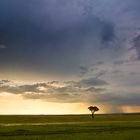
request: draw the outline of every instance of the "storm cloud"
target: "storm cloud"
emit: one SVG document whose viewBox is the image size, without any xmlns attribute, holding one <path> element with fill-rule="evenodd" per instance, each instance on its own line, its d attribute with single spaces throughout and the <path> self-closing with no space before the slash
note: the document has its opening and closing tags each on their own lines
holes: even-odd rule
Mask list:
<svg viewBox="0 0 140 140">
<path fill-rule="evenodd" d="M 4 44 L 1 46 L 7 46 L 6 50 L 0 52 L 0 62 L 1 66 L 6 67 L 11 65 L 9 64 L 13 64 L 13 68 L 23 68 L 29 70 L 34 69 L 43 73 L 47 70 L 50 74 L 54 70 L 54 73 L 72 73 L 77 71 L 75 70 L 79 68 L 74 66 L 82 64 L 83 63 L 87 63 L 88 57 L 83 60 L 83 57 L 86 57 L 90 51 L 94 53 L 97 50 L 102 47 L 107 43 L 114 40 L 115 36 L 115 24 L 109 20 L 103 19 L 99 17 L 88 12 L 88 14 L 83 14 L 88 9 L 88 5 L 84 2 L 80 3 L 80 6 L 78 0 L 69 2 L 65 2 L 61 0 L 59 3 L 56 1 L 44 0 L 39 4 L 39 0 L 31 1 L 20 1 L 15 0 L 11 2 L 1 1 L 0 4 L 0 17 L 1 21 L 0 26 L 0 44 Z M 73 57 L 70 57 L 72 53 Z M 38 69 L 39 66 L 42 69 Z M 101 46 L 97 45 L 100 43 Z M 74 69 L 70 68 L 74 67 Z"/>
<path fill-rule="evenodd" d="M 11 0 L 0 0 L 0 75 L 1 79 L 9 79 L 0 81 L 0 94 L 9 93 L 22 96 L 25 99 L 38 99 L 53 102 L 70 102 L 86 102 L 88 103 L 95 102 L 103 104 L 108 104 L 116 106 L 131 105 L 135 105 L 139 106 L 140 90 L 139 86 L 140 80 L 140 27 L 140 20 L 139 16 L 140 10 L 140 0 L 80 0 L 35 0 Z M 35 84 L 27 84 L 31 82 Z"/>
<path fill-rule="evenodd" d="M 140 35 L 136 36 L 133 40 L 133 45 L 131 49 L 135 49 L 137 53 L 135 54 L 137 55 L 136 58 L 138 60 L 140 60 Z"/>
</svg>

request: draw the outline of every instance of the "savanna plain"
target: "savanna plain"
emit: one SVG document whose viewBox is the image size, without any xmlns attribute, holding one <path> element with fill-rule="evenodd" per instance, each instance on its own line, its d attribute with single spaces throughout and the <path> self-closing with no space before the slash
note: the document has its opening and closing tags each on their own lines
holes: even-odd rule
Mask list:
<svg viewBox="0 0 140 140">
<path fill-rule="evenodd" d="M 95 119 L 92 119 L 90 115 L 1 115 L 0 118 L 0 140 L 92 140 L 90 139 L 99 140 L 139 140 L 140 138 L 140 114 L 108 114 L 104 115 L 95 115 Z"/>
</svg>

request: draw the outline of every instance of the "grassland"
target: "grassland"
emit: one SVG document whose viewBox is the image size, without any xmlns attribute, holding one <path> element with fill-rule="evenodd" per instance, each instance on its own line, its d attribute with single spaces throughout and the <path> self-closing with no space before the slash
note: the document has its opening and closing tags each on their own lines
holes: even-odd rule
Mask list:
<svg viewBox="0 0 140 140">
<path fill-rule="evenodd" d="M 53 116 L 49 115 L 49 116 L 42 115 L 34 116 L 35 115 L 27 116 L 0 116 L 0 140 L 92 140 L 90 139 L 99 140 L 139 140 L 140 136 L 140 116 L 139 114 L 127 115 L 121 114 L 123 115 L 99 115 L 95 116 L 95 119 L 93 119 L 88 115 L 63 115 Z"/>
</svg>

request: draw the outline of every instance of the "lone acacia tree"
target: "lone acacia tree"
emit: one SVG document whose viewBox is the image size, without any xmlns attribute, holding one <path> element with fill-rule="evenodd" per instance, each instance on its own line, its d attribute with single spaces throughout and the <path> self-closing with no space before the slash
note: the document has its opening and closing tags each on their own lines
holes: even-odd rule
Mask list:
<svg viewBox="0 0 140 140">
<path fill-rule="evenodd" d="M 90 106 L 87 108 L 91 111 L 92 115 L 92 118 L 94 118 L 94 113 L 99 110 L 99 108 L 95 106 Z"/>
</svg>

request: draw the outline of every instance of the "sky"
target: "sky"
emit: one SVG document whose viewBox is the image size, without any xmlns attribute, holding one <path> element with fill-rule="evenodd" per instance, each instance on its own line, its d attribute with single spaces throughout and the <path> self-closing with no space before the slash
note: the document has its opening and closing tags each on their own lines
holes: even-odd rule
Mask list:
<svg viewBox="0 0 140 140">
<path fill-rule="evenodd" d="M 87 108 L 91 105 L 100 107 L 99 113 L 118 113 L 123 112 L 127 113 L 136 112 L 140 112 L 140 14 L 140 0 L 53 0 L 1 0 L 0 3 L 0 114 L 80 114 L 89 113 Z"/>
</svg>

